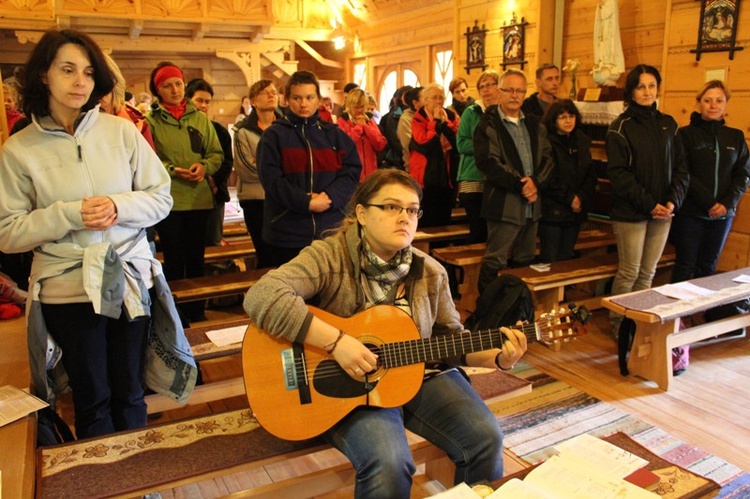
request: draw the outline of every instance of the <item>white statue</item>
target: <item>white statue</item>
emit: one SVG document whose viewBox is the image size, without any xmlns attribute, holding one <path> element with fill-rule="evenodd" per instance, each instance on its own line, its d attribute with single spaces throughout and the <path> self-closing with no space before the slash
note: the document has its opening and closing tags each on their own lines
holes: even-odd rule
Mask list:
<svg viewBox="0 0 750 499">
<path fill-rule="evenodd" d="M 619 25 L 619 6 L 617 0 L 600 0 L 596 12 L 594 31 L 594 64 L 592 72 L 594 81 L 599 85 L 614 86 L 621 75 L 625 70 L 624 56 L 621 41 Z"/>
</svg>

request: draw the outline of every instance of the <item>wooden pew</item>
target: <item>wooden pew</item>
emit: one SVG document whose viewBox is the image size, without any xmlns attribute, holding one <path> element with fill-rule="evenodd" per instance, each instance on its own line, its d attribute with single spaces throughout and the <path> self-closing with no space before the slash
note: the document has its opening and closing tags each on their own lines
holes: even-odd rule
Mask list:
<svg viewBox="0 0 750 499">
<path fill-rule="evenodd" d="M 604 307 L 634 320 L 636 324 L 636 330 L 628 361 L 628 368 L 630 373 L 655 382 L 663 390 L 668 391 L 674 381 L 671 354 L 673 348 L 693 343 L 720 335 L 744 327 L 750 326 L 750 314 L 742 314 L 711 322 L 680 329 L 681 318 L 721 305 L 750 298 L 750 288 L 746 285 L 741 285 L 731 279 L 737 276 L 750 274 L 750 267 L 689 281 L 698 286 L 715 292 L 710 295 L 690 300 L 678 300 L 662 295 L 651 289 L 605 298 L 601 301 Z"/>
<path fill-rule="evenodd" d="M 225 222 L 223 225 L 223 237 L 228 238 L 249 235 L 246 227 L 244 221 L 234 221 L 232 222 Z"/>
<path fill-rule="evenodd" d="M 271 269 L 265 268 L 263 269 L 252 269 L 241 272 L 210 276 L 206 276 L 170 281 L 169 284 L 173 295 L 176 302 L 189 302 L 239 294 L 243 294 L 264 275 Z"/>
<path fill-rule="evenodd" d="M 205 262 L 209 263 L 235 259 L 241 259 L 246 260 L 255 256 L 255 249 L 252 242 L 248 240 L 245 242 L 239 242 L 226 245 L 216 246 L 206 246 L 204 253 Z M 164 261 L 162 252 L 156 253 L 156 259 L 162 262 Z"/>
<path fill-rule="evenodd" d="M 187 328 L 185 333 L 192 349 L 194 357 L 198 362 L 206 360 L 240 354 L 242 343 L 237 343 L 221 347 L 217 346 L 207 337 L 206 333 L 214 330 L 235 327 L 245 327 L 251 322 L 247 316 L 238 316 L 234 319 L 224 320 L 219 323 L 205 323 L 201 322 L 198 326 Z M 196 387 L 185 405 L 196 405 L 246 394 L 242 377 L 203 384 Z M 157 413 L 184 407 L 165 396 L 158 394 L 151 394 L 145 397 L 149 414 Z"/>
<path fill-rule="evenodd" d="M 457 242 L 467 238 L 469 234 L 469 225 L 457 224 L 455 225 L 441 226 L 422 228 L 418 228 L 412 242 L 412 246 L 426 253 L 430 253 L 430 244 L 434 242 L 445 241 L 453 241 Z"/>
<path fill-rule="evenodd" d="M 514 275 L 524 281 L 532 292 L 535 299 L 537 310 L 543 312 L 559 308 L 565 299 L 565 287 L 576 284 L 586 283 L 615 276 L 618 268 L 618 260 L 616 252 L 551 263 L 549 272 L 539 272 L 528 266 L 519 268 L 505 269 L 499 273 Z M 657 265 L 657 269 L 662 269 L 674 265 L 675 257 L 674 248 L 669 245 L 663 253 Z M 576 304 L 585 306 L 590 309 L 601 308 L 602 296 L 594 296 L 583 300 L 577 299 Z"/>
<path fill-rule="evenodd" d="M 247 417 L 246 408 L 223 413 L 152 425 L 146 428 L 127 432 L 125 440 L 138 442 L 146 438 L 145 434 L 173 435 L 180 434 L 189 444 L 191 431 L 210 439 L 216 437 L 217 445 L 221 445 L 226 435 L 221 431 L 200 431 L 207 421 L 230 421 L 229 425 L 236 429 L 236 420 L 242 420 L 245 429 L 243 440 L 246 445 L 257 445 L 254 459 L 236 463 L 222 463 L 220 469 L 208 463 L 203 467 L 197 465 L 190 475 L 173 476 L 168 472 L 161 476 L 159 483 L 140 484 L 136 482 L 126 491 L 112 490 L 111 483 L 91 484 L 98 479 L 90 474 L 78 480 L 85 480 L 87 486 L 100 487 L 106 497 L 133 497 L 156 491 L 203 481 L 221 476 L 230 476 L 235 473 L 256 470 L 267 479 L 231 497 L 289 498 L 318 496 L 352 485 L 355 477 L 354 470 L 345 456 L 319 439 L 304 441 L 295 449 L 282 454 L 274 454 L 276 438 L 255 427 Z M 495 370 L 469 369 L 469 373 L 479 394 L 488 404 L 529 393 L 532 388 L 529 382 L 520 383 L 512 374 Z M 442 451 L 429 442 L 407 430 L 407 439 L 416 465 L 424 465 L 424 475 L 448 487 L 452 486 L 455 468 Z M 55 455 L 80 455 L 82 446 L 93 447 L 100 441 L 93 439 L 83 444 L 76 442 L 41 451 L 38 463 L 49 463 Z M 139 477 L 138 466 L 153 466 L 153 460 L 132 459 L 135 454 L 149 451 L 149 445 L 131 447 L 126 458 L 129 462 L 128 472 Z M 56 472 L 40 464 L 39 475 L 42 481 Z M 475 376 L 490 376 L 480 382 Z M 508 391 L 497 391 L 502 386 Z"/>
<path fill-rule="evenodd" d="M 486 243 L 477 243 L 469 245 L 456 246 L 433 249 L 432 254 L 437 260 L 463 269 L 463 279 L 458 288 L 461 297 L 458 303 L 459 312 L 464 316 L 474 309 L 478 295 L 477 284 L 482 261 L 486 250 Z M 616 244 L 616 240 L 611 232 L 601 229 L 593 229 L 581 232 L 575 246 L 575 250 L 587 256 L 605 252 Z"/>
<path fill-rule="evenodd" d="M 2 475 L 2 496 L 10 498 L 34 498 L 37 419 L 35 412 L 0 428 L 0 471 Z M 0 349 L 0 386 L 11 385 L 24 390 L 30 389 L 31 377 L 28 356 L 26 321 L 23 315 L 14 319 L 2 321 L 2 349 Z"/>
</svg>

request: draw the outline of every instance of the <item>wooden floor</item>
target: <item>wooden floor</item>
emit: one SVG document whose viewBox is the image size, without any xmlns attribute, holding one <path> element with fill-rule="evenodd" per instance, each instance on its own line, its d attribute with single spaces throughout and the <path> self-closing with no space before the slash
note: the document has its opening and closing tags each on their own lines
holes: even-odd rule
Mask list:
<svg viewBox="0 0 750 499">
<path fill-rule="evenodd" d="M 605 332 L 608 327 L 605 311 L 596 311 L 588 335 L 563 346 L 561 352 L 554 352 L 539 344 L 532 345 L 524 358 L 528 363 L 576 387 L 670 433 L 745 470 L 750 472 L 750 455 L 747 450 L 750 439 L 750 392 L 750 339 L 736 339 L 692 348 L 690 368 L 676 379 L 674 389 L 664 393 L 652 383 L 633 377 L 621 377 L 617 366 L 616 345 Z M 208 498 L 219 497 L 266 483 L 269 478 L 256 472 L 236 474 L 178 488 L 160 491 L 163 498 Z M 245 407 L 247 403 L 242 396 L 169 412 L 151 422 L 161 422 Z M 213 380 L 239 375 L 241 368 L 238 357 L 207 361 L 201 364 L 204 377 Z M 437 491 L 436 484 L 421 476 L 416 477 L 412 498 L 427 497 Z M 351 498 L 353 489 L 347 488 L 325 496 L 326 499 Z M 220 316 L 222 312 L 208 311 L 210 318 Z"/>
</svg>

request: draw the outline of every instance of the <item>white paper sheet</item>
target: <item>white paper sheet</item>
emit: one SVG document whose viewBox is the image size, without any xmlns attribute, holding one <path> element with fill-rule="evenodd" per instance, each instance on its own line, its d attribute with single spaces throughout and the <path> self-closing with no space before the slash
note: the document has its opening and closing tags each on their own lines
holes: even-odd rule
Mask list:
<svg viewBox="0 0 750 499">
<path fill-rule="evenodd" d="M 247 326 L 238 326 L 215 330 L 207 332 L 206 335 L 217 347 L 222 347 L 241 342 L 243 341 L 244 336 Z"/>
<path fill-rule="evenodd" d="M 679 282 L 681 283 L 670 284 L 654 288 L 655 291 L 665 296 L 681 300 L 691 300 L 697 298 L 714 294 L 715 291 L 704 288 L 688 282 Z"/>
<path fill-rule="evenodd" d="M 47 403 L 12 385 L 6 385 L 0 388 L 0 426 L 4 426 L 17 420 L 48 405 Z"/>
</svg>

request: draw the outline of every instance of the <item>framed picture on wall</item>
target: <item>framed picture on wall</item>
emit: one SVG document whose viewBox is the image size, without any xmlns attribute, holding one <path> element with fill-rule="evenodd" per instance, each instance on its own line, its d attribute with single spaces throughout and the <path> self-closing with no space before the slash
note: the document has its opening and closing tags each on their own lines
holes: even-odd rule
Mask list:
<svg viewBox="0 0 750 499">
<path fill-rule="evenodd" d="M 469 28 L 467 27 L 465 35 L 467 39 L 467 63 L 465 67 L 467 74 L 470 74 L 470 70 L 475 68 L 483 71 L 487 66 L 485 63 L 485 42 L 486 30 L 484 24 L 479 28 L 477 19 L 475 20 L 473 28 Z"/>
<path fill-rule="evenodd" d="M 701 13 L 699 25 L 697 49 L 690 51 L 696 54 L 696 60 L 700 60 L 701 53 L 709 52 L 730 51 L 729 60 L 733 59 L 734 52 L 743 49 L 735 46 L 740 4 L 740 0 L 701 0 Z"/>
<path fill-rule="evenodd" d="M 502 66 L 504 71 L 507 65 L 518 64 L 523 68 L 527 61 L 524 60 L 525 52 L 525 26 L 527 24 L 522 17 L 520 24 L 516 19 L 515 14 L 513 14 L 513 18 L 508 26 L 503 26 L 500 31 L 502 36 L 503 58 Z"/>
</svg>

